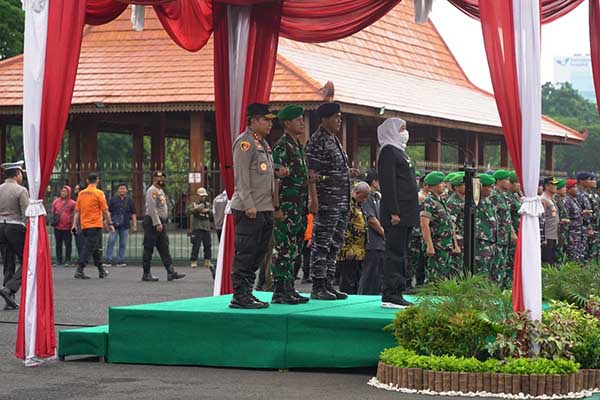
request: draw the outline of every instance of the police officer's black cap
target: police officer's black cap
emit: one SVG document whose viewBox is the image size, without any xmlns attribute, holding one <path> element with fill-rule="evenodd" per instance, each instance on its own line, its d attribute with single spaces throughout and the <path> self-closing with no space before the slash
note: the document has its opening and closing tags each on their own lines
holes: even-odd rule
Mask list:
<svg viewBox="0 0 600 400">
<path fill-rule="evenodd" d="M 341 109 L 339 104 L 334 102 L 327 102 L 329 103 L 324 103 L 319 106 L 317 110 L 317 115 L 319 119 L 323 118 L 327 118 L 332 116 L 335 114 L 339 113 Z"/>
<path fill-rule="evenodd" d="M 156 171 L 154 171 L 152 175 L 153 179 L 155 177 L 161 177 L 166 178 L 166 173 L 162 171 L 158 170 Z"/>
<path fill-rule="evenodd" d="M 263 116 L 267 119 L 276 119 L 278 115 L 276 115 L 269 110 L 269 105 L 260 103 L 253 103 L 249 105 L 248 104 L 246 112 L 248 117 L 259 116 Z"/>
</svg>

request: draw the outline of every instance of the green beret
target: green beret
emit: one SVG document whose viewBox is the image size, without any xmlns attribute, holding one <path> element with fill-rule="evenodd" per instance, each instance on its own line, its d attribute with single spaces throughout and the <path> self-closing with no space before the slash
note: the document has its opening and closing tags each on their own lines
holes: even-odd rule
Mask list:
<svg viewBox="0 0 600 400">
<path fill-rule="evenodd" d="M 482 185 L 483 186 L 491 186 L 495 184 L 496 180 L 493 176 L 483 173 L 481 173 L 476 176 L 479 178 Z"/>
<path fill-rule="evenodd" d="M 417 170 L 415 172 L 415 176 L 417 177 L 421 177 L 421 172 Z"/>
<path fill-rule="evenodd" d="M 465 175 L 464 172 L 456 172 L 453 177 L 449 180 L 449 183 L 453 186 L 459 186 L 463 184 L 464 184 L 464 179 Z"/>
<path fill-rule="evenodd" d="M 494 172 L 493 176 L 496 180 L 496 181 L 500 180 L 509 179 L 510 177 L 510 172 L 506 170 L 501 169 Z"/>
<path fill-rule="evenodd" d="M 452 172 L 446 175 L 445 176 L 443 180 L 445 182 L 450 182 L 450 181 L 456 174 L 456 172 Z"/>
<path fill-rule="evenodd" d="M 440 171 L 431 171 L 424 179 L 424 183 L 428 185 L 437 185 L 443 182 L 445 177 L 444 173 Z"/>
<path fill-rule="evenodd" d="M 566 180 L 564 179 L 560 179 L 558 180 L 557 189 L 561 189 L 565 187 L 566 185 Z"/>
<path fill-rule="evenodd" d="M 281 121 L 294 119 L 304 114 L 304 108 L 300 106 L 296 105 L 288 105 L 280 110 L 277 115 L 278 119 Z"/>
<path fill-rule="evenodd" d="M 510 182 L 512 183 L 516 183 L 518 182 L 518 178 L 516 172 L 514 171 L 510 171 L 509 174 Z"/>
</svg>

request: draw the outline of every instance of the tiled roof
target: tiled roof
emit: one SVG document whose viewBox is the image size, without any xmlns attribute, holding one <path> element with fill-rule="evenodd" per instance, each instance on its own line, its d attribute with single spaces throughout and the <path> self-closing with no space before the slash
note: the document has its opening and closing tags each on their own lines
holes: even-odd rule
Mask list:
<svg viewBox="0 0 600 400">
<path fill-rule="evenodd" d="M 334 42 L 315 44 L 300 43 L 281 38 L 271 98 L 274 103 L 296 102 L 311 103 L 323 101 L 324 96 L 319 89 L 329 80 L 335 85 L 335 100 L 347 104 L 378 109 L 383 106 L 391 111 L 489 127 L 497 130 L 500 123 L 493 96 L 474 86 L 468 79 L 431 22 L 419 25 L 414 22 L 412 1 L 404 1 L 381 20 L 353 36 Z M 96 103 L 125 105 L 134 110 L 136 105 L 173 105 L 190 104 L 210 109 L 214 103 L 213 52 L 212 40 L 200 51 L 191 53 L 179 48 L 164 31 L 153 11 L 148 6 L 144 32 L 132 31 L 129 10 L 116 20 L 103 26 L 86 27 L 72 104 L 76 106 L 92 105 Z M 0 62 L 0 108 L 22 105 L 22 56 Z M 581 134 L 545 118 L 542 125 L 542 134 L 577 141 L 585 139 Z"/>
</svg>

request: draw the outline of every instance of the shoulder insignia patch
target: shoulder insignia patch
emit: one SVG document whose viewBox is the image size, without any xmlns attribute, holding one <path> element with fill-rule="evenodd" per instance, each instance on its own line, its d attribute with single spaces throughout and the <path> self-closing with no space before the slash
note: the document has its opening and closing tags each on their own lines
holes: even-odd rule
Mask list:
<svg viewBox="0 0 600 400">
<path fill-rule="evenodd" d="M 240 147 L 242 151 L 247 152 L 250 148 L 251 147 L 249 142 L 245 141 L 241 141 L 240 143 Z"/>
</svg>

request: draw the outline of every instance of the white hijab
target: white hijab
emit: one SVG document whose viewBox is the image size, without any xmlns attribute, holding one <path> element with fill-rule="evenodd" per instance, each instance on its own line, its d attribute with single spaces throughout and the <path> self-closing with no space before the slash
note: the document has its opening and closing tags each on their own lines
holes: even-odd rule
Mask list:
<svg viewBox="0 0 600 400">
<path fill-rule="evenodd" d="M 382 124 L 378 126 L 377 131 L 378 139 L 380 146 L 380 150 L 388 144 L 404 151 L 406 148 L 407 143 L 409 139 L 409 133 L 406 129 L 400 133 L 399 133 L 401 125 L 406 125 L 405 121 L 399 118 L 387 118 Z"/>
</svg>

